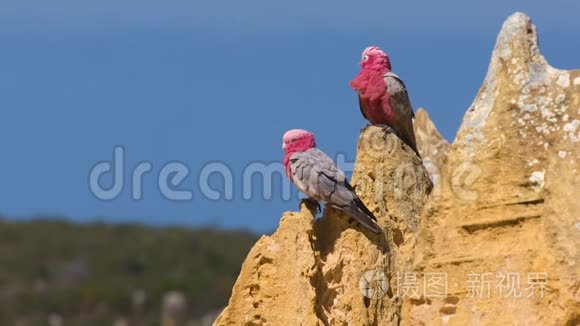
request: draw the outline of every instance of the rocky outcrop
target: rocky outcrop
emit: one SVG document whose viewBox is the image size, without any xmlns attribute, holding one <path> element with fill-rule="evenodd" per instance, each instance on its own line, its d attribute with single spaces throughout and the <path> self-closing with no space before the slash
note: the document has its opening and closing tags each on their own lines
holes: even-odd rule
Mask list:
<svg viewBox="0 0 580 326">
<path fill-rule="evenodd" d="M 399 323 L 402 302 L 388 286 L 394 276 L 393 271 L 410 269 L 420 213 L 431 187 L 427 172 L 412 150 L 392 134 L 385 135 L 379 127 L 368 127 L 362 132 L 358 145 L 356 164 L 352 182 L 361 198 L 378 219 L 378 223 L 386 231 L 379 236 L 365 232 L 341 213 L 331 208 L 326 208 L 322 217 L 315 220 L 316 208 L 303 203 L 300 212 L 288 212 L 283 215 L 279 227 L 272 236 L 263 236 L 249 253 L 234 288 L 228 306 L 216 321 L 217 325 L 245 325 L 258 324 L 281 325 L 334 325 L 339 324 L 358 325 Z"/>
<path fill-rule="evenodd" d="M 380 237 L 362 231 L 341 214 L 327 207 L 322 218 L 315 219 L 315 208 L 302 205 L 300 212 L 285 213 L 276 232 L 259 240 L 246 259 L 227 307 L 216 321 L 218 325 L 268 324 L 273 325 L 501 325 L 521 323 L 531 325 L 576 325 L 580 323 L 580 222 L 580 174 L 580 71 L 563 71 L 551 67 L 539 52 L 535 27 L 526 15 L 517 12 L 506 20 L 499 35 L 483 85 L 465 116 L 457 136 L 446 155 L 441 156 L 440 178 L 430 196 L 430 183 L 425 168 L 409 148 L 392 135 L 384 136 L 378 127 L 364 129 L 359 140 L 353 183 L 362 199 L 377 216 L 385 234 Z M 444 145 L 439 146 L 436 154 L 419 146 L 425 157 L 437 157 Z M 428 127 L 425 136 L 436 137 L 435 128 Z M 422 134 L 418 131 L 419 144 L 428 144 Z"/>
<path fill-rule="evenodd" d="M 507 19 L 498 37 L 486 78 L 472 105 L 468 110 L 441 172 L 442 177 L 435 190 L 440 197 L 430 201 L 422 218 L 421 230 L 415 254 L 415 271 L 419 276 L 419 283 L 425 282 L 428 275 L 440 273 L 446 275 L 448 288 L 446 297 L 406 299 L 403 316 L 404 324 L 446 325 L 487 324 L 499 325 L 525 323 L 531 325 L 577 325 L 580 321 L 579 289 L 580 231 L 577 224 L 580 213 L 577 193 L 580 188 L 579 162 L 580 84 L 580 71 L 563 71 L 551 67 L 539 52 L 536 30 L 529 17 L 518 12 Z"/>
<path fill-rule="evenodd" d="M 450 145 L 440 133 L 435 126 L 428 113 L 424 108 L 419 108 L 415 114 L 414 125 L 414 130 L 416 137 L 418 149 L 423 159 L 423 163 L 426 167 L 434 183 L 438 182 L 440 178 L 440 172 L 446 161 L 447 153 L 450 147 Z"/>
</svg>

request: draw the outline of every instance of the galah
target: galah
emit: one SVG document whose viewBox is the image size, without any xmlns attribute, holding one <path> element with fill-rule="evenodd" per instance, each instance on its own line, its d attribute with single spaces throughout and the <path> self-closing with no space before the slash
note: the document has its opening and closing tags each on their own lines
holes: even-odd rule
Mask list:
<svg viewBox="0 0 580 326">
<path fill-rule="evenodd" d="M 357 76 L 350 82 L 350 86 L 358 92 L 359 105 L 362 115 L 373 125 L 380 125 L 393 130 L 397 136 L 414 150 L 420 158 L 420 155 L 417 149 L 415 136 L 413 128 L 413 122 L 414 114 L 405 85 L 397 75 L 391 71 L 391 65 L 388 55 L 378 47 L 374 46 L 370 46 L 363 51 L 360 63 L 361 70 Z"/>
<path fill-rule="evenodd" d="M 286 174 L 298 189 L 314 201 L 328 205 L 344 212 L 369 230 L 375 233 L 380 233 L 381 229 L 376 223 L 376 218 L 363 203 L 347 180 L 343 171 L 338 168 L 330 157 L 316 147 L 314 135 L 306 130 L 294 129 L 284 133 L 282 146 L 285 153 L 283 162 Z"/>
</svg>

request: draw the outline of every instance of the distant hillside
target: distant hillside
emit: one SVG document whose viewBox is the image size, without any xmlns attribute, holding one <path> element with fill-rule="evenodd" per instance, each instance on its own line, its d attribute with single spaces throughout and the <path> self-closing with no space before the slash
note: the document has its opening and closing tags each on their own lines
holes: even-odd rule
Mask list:
<svg viewBox="0 0 580 326">
<path fill-rule="evenodd" d="M 185 320 L 196 320 L 225 306 L 242 262 L 258 236 L 245 232 L 223 231 L 208 229 L 191 230 L 178 228 L 156 229 L 131 225 L 118 225 L 114 226 L 103 224 L 79 225 L 57 221 L 11 222 L 0 219 L 0 325 L 46 325 L 50 315 L 53 321 L 64 320 L 63 325 L 111 325 L 114 319 L 125 318 L 130 324 L 149 325 L 159 325 L 162 296 L 170 291 L 181 291 L 187 300 Z"/>
</svg>

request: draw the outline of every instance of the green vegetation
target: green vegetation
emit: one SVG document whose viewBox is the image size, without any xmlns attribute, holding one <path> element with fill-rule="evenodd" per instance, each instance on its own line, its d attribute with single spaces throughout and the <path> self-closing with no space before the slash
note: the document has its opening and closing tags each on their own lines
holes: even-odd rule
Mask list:
<svg viewBox="0 0 580 326">
<path fill-rule="evenodd" d="M 208 313 L 223 308 L 226 304 L 242 262 L 258 236 L 246 232 L 203 229 L 165 228 L 159 229 L 133 225 L 113 225 L 101 224 L 79 225 L 58 221 L 11 222 L 0 220 L 0 325 L 47 325 L 48 315 L 55 314 L 62 316 L 65 325 L 111 325 L 115 317 L 122 316 L 139 325 L 158 325 L 160 320 L 162 296 L 168 292 L 176 290 L 183 293 L 187 299 L 186 319 L 195 320 Z M 135 298 L 139 292 L 146 294 L 142 305 Z"/>
</svg>

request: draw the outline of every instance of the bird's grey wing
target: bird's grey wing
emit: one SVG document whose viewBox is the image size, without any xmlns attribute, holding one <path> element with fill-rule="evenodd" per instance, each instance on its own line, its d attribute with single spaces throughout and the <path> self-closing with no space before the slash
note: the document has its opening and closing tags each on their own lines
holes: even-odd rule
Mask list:
<svg viewBox="0 0 580 326">
<path fill-rule="evenodd" d="M 405 105 L 399 108 L 401 113 L 412 118 L 414 118 L 414 113 L 412 107 L 405 84 L 399 76 L 392 72 L 389 72 L 384 75 L 384 80 L 387 87 L 387 91 L 390 97 L 396 97 L 400 103 Z"/>
<path fill-rule="evenodd" d="M 394 125 L 399 137 L 406 143 L 421 157 L 417 149 L 416 140 L 413 127 L 413 123 L 414 113 L 412 107 L 405 84 L 396 74 L 389 72 L 384 75 L 384 79 L 387 87 L 387 91 L 389 95 L 389 103 L 394 113 Z"/>
<path fill-rule="evenodd" d="M 359 107 L 360 111 L 364 118 L 368 120 L 367 116 L 366 116 L 365 112 L 368 108 L 364 107 L 366 106 L 365 101 L 364 103 L 359 93 L 358 95 L 358 97 Z"/>
<path fill-rule="evenodd" d="M 353 196 L 344 185 L 346 180 L 344 173 L 338 169 L 330 157 L 320 150 L 314 148 L 307 151 L 295 153 L 290 158 L 290 170 L 292 174 L 292 179 L 298 189 L 310 197 L 324 203 L 334 202 L 333 201 L 345 202 L 352 200 Z"/>
<path fill-rule="evenodd" d="M 300 190 L 311 198 L 323 203 L 328 204 L 348 214 L 357 220 L 361 224 L 373 232 L 379 233 L 381 229 L 376 223 L 376 219 L 357 196 L 355 192 L 346 179 L 344 174 L 325 153 L 315 148 L 307 151 L 293 154 L 290 159 L 290 168 L 292 175 L 292 180 L 298 188 Z"/>
</svg>

